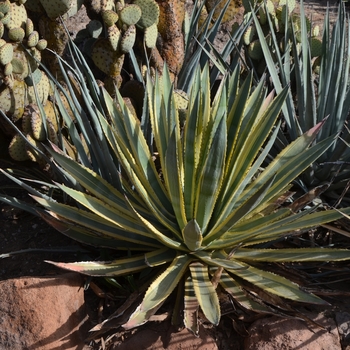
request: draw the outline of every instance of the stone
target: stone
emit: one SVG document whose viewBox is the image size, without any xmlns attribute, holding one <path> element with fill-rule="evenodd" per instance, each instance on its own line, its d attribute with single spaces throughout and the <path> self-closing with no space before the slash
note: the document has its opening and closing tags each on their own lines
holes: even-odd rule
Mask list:
<svg viewBox="0 0 350 350">
<path fill-rule="evenodd" d="M 73 273 L 69 273 L 49 278 L 26 277 L 15 279 L 11 279 L 0 282 L 0 349 L 22 350 L 75 349 L 84 349 L 84 333 L 87 334 L 86 326 L 88 318 L 85 310 L 83 281 L 80 275 Z"/>
<path fill-rule="evenodd" d="M 252 324 L 248 330 L 249 334 L 245 341 L 245 350 L 273 350 L 277 349 L 284 350 L 293 350 L 297 349 L 304 350 L 341 350 L 340 341 L 337 326 L 334 319 L 326 316 L 326 314 L 307 314 L 307 317 L 321 325 L 326 329 L 324 329 L 297 319 L 285 319 L 275 316 L 268 318 L 259 319 Z"/>
<path fill-rule="evenodd" d="M 337 312 L 335 316 L 336 316 L 336 320 L 338 327 L 339 334 L 341 339 L 341 342 L 343 350 L 350 350 L 350 313 L 346 312 Z"/>
</svg>

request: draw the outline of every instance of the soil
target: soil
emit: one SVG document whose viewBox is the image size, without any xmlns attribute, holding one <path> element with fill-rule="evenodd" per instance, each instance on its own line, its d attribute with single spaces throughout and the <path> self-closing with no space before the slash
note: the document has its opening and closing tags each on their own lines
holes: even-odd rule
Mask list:
<svg viewBox="0 0 350 350">
<path fill-rule="evenodd" d="M 89 247 L 83 246 L 56 231 L 39 218 L 0 202 L 0 223 L 1 227 L 0 234 L 0 280 L 16 278 L 23 276 L 54 276 L 63 272 L 54 266 L 44 262 L 46 260 L 71 262 L 75 261 L 95 259 L 99 258 L 99 251 Z M 207 331 L 211 333 L 217 341 L 219 349 L 242 349 L 245 330 L 235 326 L 234 322 L 230 316 L 224 318 L 217 329 L 208 327 Z M 35 205 L 28 194 L 1 174 L 0 177 L 0 194 L 14 196 L 26 201 Z M 327 0 L 305 1 L 305 7 L 315 23 L 322 24 L 327 5 Z M 93 323 L 97 323 L 100 315 L 98 308 L 101 299 L 94 294 L 90 289 L 87 293 L 87 298 L 90 308 L 90 312 Z M 70 32 L 74 35 L 83 27 L 87 15 L 83 12 L 79 12 L 69 23 Z M 6 156 L 6 150 L 2 149 L 0 153 L 2 158 L 0 168 L 6 168 L 19 167 L 15 164 Z M 118 302 L 108 299 L 104 306 L 105 314 L 111 313 Z M 29 169 L 33 169 L 33 163 L 20 164 L 20 169 L 27 173 Z M 350 293 L 350 284 L 340 284 L 336 286 L 341 288 L 345 294 Z M 344 299 L 332 298 L 333 303 L 339 303 L 338 308 L 345 309 Z M 23 250 L 27 252 L 20 254 L 14 254 L 10 257 L 1 259 L 1 254 L 12 252 L 18 252 Z M 334 16 L 337 6 L 336 2 L 331 2 L 330 9 Z M 102 289 L 107 289 L 99 279 L 93 279 Z"/>
</svg>

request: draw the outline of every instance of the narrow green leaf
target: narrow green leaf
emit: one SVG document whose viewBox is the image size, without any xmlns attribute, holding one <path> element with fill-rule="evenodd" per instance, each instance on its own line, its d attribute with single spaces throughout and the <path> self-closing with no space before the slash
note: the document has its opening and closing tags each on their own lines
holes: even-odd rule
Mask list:
<svg viewBox="0 0 350 350">
<path fill-rule="evenodd" d="M 238 248 L 234 254 L 234 258 L 239 260 L 248 261 L 278 262 L 299 262 L 322 261 L 339 261 L 350 260 L 350 250 L 346 249 L 322 248 L 307 248 L 285 249 L 256 249 Z"/>
<path fill-rule="evenodd" d="M 209 278 L 208 267 L 199 262 L 194 262 L 189 265 L 191 273 L 192 281 L 195 293 L 198 300 L 200 306 L 204 314 L 207 318 L 212 324 L 218 325 L 220 320 L 220 308 L 218 296 L 214 287 Z"/>
<path fill-rule="evenodd" d="M 123 326 L 126 329 L 134 328 L 146 322 L 150 316 L 156 312 L 156 311 L 171 293 L 184 275 L 192 259 L 189 255 L 181 255 L 176 257 L 170 265 L 159 277 L 154 280 L 148 289 L 141 303 Z"/>
<path fill-rule="evenodd" d="M 249 298 L 243 290 L 243 288 L 239 282 L 238 282 L 225 271 L 222 271 L 220 282 L 220 285 L 224 288 L 226 292 L 230 294 L 235 301 L 245 308 L 259 313 L 264 313 L 268 314 L 272 313 L 268 308 L 261 304 Z"/>
<path fill-rule="evenodd" d="M 158 260 L 156 265 L 160 265 L 173 260 L 174 254 L 167 249 L 163 248 L 152 252 L 129 258 L 113 260 L 114 261 L 89 261 L 85 262 L 63 263 L 59 263 L 51 261 L 45 261 L 60 268 L 61 268 L 91 276 L 117 276 L 126 275 L 140 271 L 150 266 L 145 262 L 149 259 Z"/>
<path fill-rule="evenodd" d="M 146 245 L 157 246 L 156 238 L 145 228 L 139 225 L 137 230 L 137 224 L 134 225 L 134 229 L 126 230 L 107 219 L 102 217 L 99 215 L 64 204 L 34 196 L 32 196 L 37 202 L 43 206 L 56 217 L 60 217 L 65 219 L 73 224 L 81 226 L 98 234 L 99 233 L 107 235 L 116 240 L 128 241 Z"/>
<path fill-rule="evenodd" d="M 109 231 L 100 229 L 97 231 L 66 220 L 62 217 L 56 215 L 52 212 L 47 213 L 43 212 L 39 212 L 41 218 L 47 222 L 52 227 L 66 236 L 81 243 L 101 248 L 106 248 L 130 251 L 146 251 L 161 247 L 157 243 L 152 246 L 145 243 L 140 244 L 140 240 L 136 243 L 123 240 L 118 240 L 118 244 L 116 246 L 115 229 Z"/>
<path fill-rule="evenodd" d="M 294 283 L 283 277 L 279 276 L 267 271 L 261 270 L 251 266 L 247 269 L 233 270 L 227 270 L 230 272 L 251 283 L 269 293 L 277 295 L 284 298 L 300 302 L 323 305 L 327 305 L 327 303 L 315 295 L 307 293 L 302 291 L 298 285 Z"/>
<path fill-rule="evenodd" d="M 179 228 L 182 232 L 187 223 L 185 209 L 183 191 L 183 173 L 182 150 L 180 137 L 179 132 L 175 128 L 172 133 L 169 142 L 165 157 L 165 166 L 166 166 L 163 170 L 167 184 L 167 186 L 171 199 L 172 204 Z"/>
<path fill-rule="evenodd" d="M 227 135 L 226 128 L 226 119 L 223 115 L 216 130 L 211 144 L 207 158 L 205 161 L 198 184 L 197 195 L 196 194 L 197 199 L 196 203 L 194 216 L 204 235 L 212 214 L 217 198 L 223 178 L 225 156 L 226 152 Z"/>
<path fill-rule="evenodd" d="M 195 219 L 191 219 L 187 224 L 183 230 L 182 234 L 184 242 L 190 251 L 197 251 L 201 246 L 201 244 L 203 239 L 200 227 Z"/>
<path fill-rule="evenodd" d="M 184 323 L 185 327 L 191 331 L 197 336 L 199 332 L 198 314 L 199 304 L 198 300 L 195 293 L 193 283 L 190 275 L 185 281 L 184 290 Z"/>
</svg>

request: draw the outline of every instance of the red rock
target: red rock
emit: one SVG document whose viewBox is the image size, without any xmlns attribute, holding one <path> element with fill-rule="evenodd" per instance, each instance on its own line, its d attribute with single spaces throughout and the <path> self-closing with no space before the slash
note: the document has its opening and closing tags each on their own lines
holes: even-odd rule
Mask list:
<svg viewBox="0 0 350 350">
<path fill-rule="evenodd" d="M 0 349 L 23 350 L 23 349 L 34 350 L 63 349 L 84 349 L 84 337 L 81 331 L 88 318 L 84 307 L 84 292 L 82 286 L 82 279 L 79 275 L 70 273 L 50 278 L 35 278 L 31 277 L 7 280 L 0 282 Z"/>
<path fill-rule="evenodd" d="M 248 331 L 250 335 L 246 338 L 245 345 L 245 350 L 294 350 L 298 349 L 303 350 L 341 350 L 340 340 L 336 324 L 333 318 L 328 318 L 322 314 L 317 315 L 306 315 L 311 319 L 324 326 L 326 330 L 316 326 L 311 326 L 305 322 L 295 319 L 285 319 L 278 317 L 263 318 L 256 321 L 251 325 Z"/>
</svg>

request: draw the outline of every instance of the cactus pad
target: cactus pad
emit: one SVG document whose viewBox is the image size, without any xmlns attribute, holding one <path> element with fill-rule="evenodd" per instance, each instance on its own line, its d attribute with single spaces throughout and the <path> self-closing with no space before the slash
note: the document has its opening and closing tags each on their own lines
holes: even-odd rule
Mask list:
<svg viewBox="0 0 350 350">
<path fill-rule="evenodd" d="M 108 39 L 113 50 L 116 51 L 118 50 L 119 44 L 121 40 L 121 34 L 119 28 L 115 25 L 108 27 Z"/>
<path fill-rule="evenodd" d="M 115 71 L 114 67 L 120 55 L 112 49 L 108 39 L 100 38 L 93 44 L 91 56 L 95 65 L 103 72 L 106 74 L 111 74 L 111 71 Z"/>
<path fill-rule="evenodd" d="M 25 145 L 26 143 L 24 139 L 18 134 L 16 134 L 12 139 L 10 143 L 8 148 L 9 154 L 13 160 L 20 161 L 24 161 L 29 160 L 29 158 L 26 152 Z"/>
<path fill-rule="evenodd" d="M 6 76 L 10 76 L 13 72 L 13 66 L 11 62 L 7 63 L 4 67 L 4 75 Z"/>
<path fill-rule="evenodd" d="M 31 115 L 29 110 L 28 112 L 28 106 L 25 107 L 24 113 L 22 117 L 21 124 L 22 128 L 22 132 L 25 134 L 28 134 L 30 131 L 31 133 Z"/>
<path fill-rule="evenodd" d="M 29 159 L 39 164 L 39 166 L 43 167 L 47 164 L 43 158 L 39 152 L 27 143 L 26 142 L 25 147 L 26 153 Z M 30 133 L 26 135 L 27 140 L 31 143 L 30 144 L 37 148 L 42 152 L 46 151 L 45 150 L 45 149 L 40 142 L 35 139 L 31 133 Z"/>
<path fill-rule="evenodd" d="M 30 106 L 31 110 L 30 112 L 31 118 L 31 128 L 33 136 L 36 140 L 40 141 L 44 141 L 46 138 L 46 134 L 44 125 L 42 117 L 38 108 L 35 104 Z"/>
<path fill-rule="evenodd" d="M 31 48 L 31 47 L 35 47 L 38 43 L 39 39 L 39 33 L 37 31 L 33 31 L 29 36 L 27 40 L 27 46 Z"/>
<path fill-rule="evenodd" d="M 27 14 L 26 7 L 25 9 L 24 5 L 19 5 L 16 3 L 11 3 L 11 8 L 9 13 L 11 14 L 11 27 L 20 27 L 24 28 L 28 17 Z"/>
<path fill-rule="evenodd" d="M 46 13 L 50 19 L 54 19 L 65 14 L 69 11 L 70 8 L 72 3 L 71 0 L 40 0 L 41 3 Z"/>
<path fill-rule="evenodd" d="M 4 14 L 8 13 L 10 10 L 11 4 L 9 0 L 5 0 L 7 1 L 1 1 L 0 4 L 0 12 Z"/>
<path fill-rule="evenodd" d="M 49 95 L 50 91 L 50 84 L 49 80 L 47 76 L 44 72 L 42 72 L 42 76 L 39 82 L 35 86 L 37 90 L 38 97 L 41 103 L 45 104 Z M 28 103 L 36 103 L 36 98 L 35 93 L 34 86 L 29 86 L 27 91 L 28 95 Z"/>
<path fill-rule="evenodd" d="M 140 19 L 137 23 L 137 27 L 138 26 L 144 29 L 148 27 L 149 27 L 155 23 L 158 23 L 159 17 L 160 12 L 158 4 L 153 0 L 134 0 L 134 4 L 139 6 L 141 9 L 142 15 Z"/>
<path fill-rule="evenodd" d="M 42 77 L 42 73 L 40 69 L 36 69 L 35 71 L 28 75 L 25 79 L 25 81 L 28 86 L 32 86 L 39 83 Z"/>
<path fill-rule="evenodd" d="M 6 43 L 6 44 L 0 47 L 0 63 L 3 65 L 5 65 L 10 62 L 13 58 L 13 47 L 10 43 Z"/>
<path fill-rule="evenodd" d="M 121 21 L 128 26 L 135 25 L 141 18 L 142 13 L 141 9 L 138 5 L 134 4 L 130 4 L 132 5 L 127 5 L 120 11 L 119 16 Z"/>
<path fill-rule="evenodd" d="M 1 23 L 2 21 L 3 25 L 7 26 L 10 23 L 11 19 L 11 14 L 9 11 L 5 16 L 1 18 Z"/>
<path fill-rule="evenodd" d="M 113 25 L 118 21 L 119 17 L 117 13 L 112 10 L 107 10 L 102 12 L 102 16 L 103 22 L 107 25 L 105 26 L 109 27 Z"/>
<path fill-rule="evenodd" d="M 245 45 L 249 45 L 253 40 L 254 36 L 255 38 L 256 31 L 256 27 L 254 26 L 249 26 L 243 36 L 243 40 Z"/>
<path fill-rule="evenodd" d="M 13 58 L 11 62 L 14 74 L 22 75 L 23 74 L 25 69 L 23 64 L 22 61 L 16 58 Z"/>
<path fill-rule="evenodd" d="M 158 36 L 158 29 L 156 24 L 153 24 L 153 25 L 145 29 L 144 38 L 146 46 L 146 47 L 151 48 L 155 47 Z"/>
<path fill-rule="evenodd" d="M 27 18 L 25 26 L 25 29 L 26 37 L 30 37 L 29 36 L 34 30 L 34 25 L 31 19 L 29 18 Z"/>
<path fill-rule="evenodd" d="M 123 35 L 120 44 L 120 49 L 122 53 L 126 53 L 130 52 L 130 51 L 134 45 L 136 37 L 136 28 L 134 25 L 130 25 L 126 32 Z"/>
<path fill-rule="evenodd" d="M 250 44 L 248 48 L 248 54 L 252 59 L 259 60 L 263 58 L 263 53 L 260 41 L 258 40 L 256 40 L 251 43 Z"/>
<path fill-rule="evenodd" d="M 311 38 L 311 57 L 317 57 L 322 55 L 322 41 L 319 39 L 315 37 Z"/>
<path fill-rule="evenodd" d="M 4 33 L 4 25 L 0 20 L 0 37 L 1 39 Z"/>
<path fill-rule="evenodd" d="M 37 50 L 42 51 L 46 49 L 47 45 L 48 44 L 46 39 L 39 39 L 39 40 L 36 46 Z"/>
<path fill-rule="evenodd" d="M 25 36 L 25 32 L 23 28 L 18 27 L 16 28 L 17 27 L 10 29 L 8 32 L 8 36 L 11 41 L 17 42 L 21 42 Z"/>
<path fill-rule="evenodd" d="M 86 28 L 88 31 L 91 37 L 96 38 L 98 38 L 101 34 L 103 30 L 103 26 L 101 22 L 97 20 L 92 20 L 87 24 Z"/>
<path fill-rule="evenodd" d="M 290 14 L 295 9 L 296 5 L 296 0 L 280 0 L 278 4 L 280 6 L 287 6 L 289 11 Z"/>
</svg>

